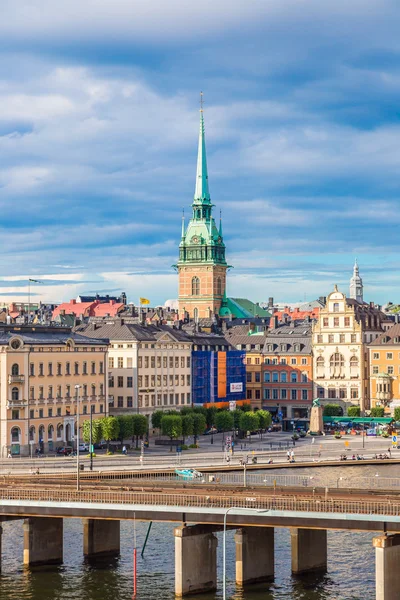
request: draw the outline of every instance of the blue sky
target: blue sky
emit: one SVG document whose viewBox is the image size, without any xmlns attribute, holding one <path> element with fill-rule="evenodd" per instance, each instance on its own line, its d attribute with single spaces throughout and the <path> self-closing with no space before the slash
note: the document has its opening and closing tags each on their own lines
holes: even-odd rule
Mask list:
<svg viewBox="0 0 400 600">
<path fill-rule="evenodd" d="M 26 278 L 33 277 L 45 281 L 33 290 L 37 298 L 62 301 L 84 292 L 126 292 L 133 302 L 139 295 L 149 297 L 154 304 L 177 296 L 177 278 L 170 266 L 176 262 L 183 206 L 189 215 L 194 189 L 200 90 L 204 92 L 210 192 L 218 215 L 221 208 L 228 260 L 235 268 L 229 273 L 228 294 L 262 301 L 271 296 L 288 303 L 328 294 L 335 282 L 346 291 L 356 255 L 368 300 L 398 302 L 400 154 L 400 3 L 389 0 L 213 0 L 197 3 L 174 0 L 22 0 L 2 6 L 0 29 L 0 226 L 2 253 L 0 301 L 27 294 Z"/>
</svg>

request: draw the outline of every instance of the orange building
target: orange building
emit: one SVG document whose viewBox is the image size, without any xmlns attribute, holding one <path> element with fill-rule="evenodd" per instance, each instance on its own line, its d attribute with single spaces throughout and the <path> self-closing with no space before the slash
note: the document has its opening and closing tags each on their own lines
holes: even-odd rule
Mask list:
<svg viewBox="0 0 400 600">
<path fill-rule="evenodd" d="M 396 406 L 400 406 L 400 324 L 396 324 L 380 335 L 374 340 L 368 344 L 368 362 L 370 382 L 370 393 L 371 407 L 378 406 L 383 406 L 387 414 L 393 414 L 393 410 Z"/>
</svg>

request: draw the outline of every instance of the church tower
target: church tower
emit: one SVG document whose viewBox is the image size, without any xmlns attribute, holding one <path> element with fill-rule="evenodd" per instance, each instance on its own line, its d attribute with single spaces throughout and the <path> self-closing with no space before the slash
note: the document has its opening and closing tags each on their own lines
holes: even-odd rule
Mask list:
<svg viewBox="0 0 400 600">
<path fill-rule="evenodd" d="M 356 258 L 353 270 L 353 275 L 350 281 L 350 293 L 349 297 L 356 300 L 361 303 L 363 303 L 363 285 L 362 280 L 359 274 L 359 269 L 358 264 Z"/>
<path fill-rule="evenodd" d="M 219 313 L 226 286 L 226 278 L 227 264 L 225 258 L 225 246 L 223 241 L 222 226 L 221 218 L 218 229 L 212 215 L 212 205 L 209 191 L 205 139 L 205 132 L 203 110 L 201 101 L 200 118 L 200 125 L 195 193 L 192 208 L 192 216 L 187 226 L 182 217 L 182 232 L 177 267 L 179 275 L 179 313 L 182 317 L 186 311 L 192 319 L 209 318 Z"/>
</svg>

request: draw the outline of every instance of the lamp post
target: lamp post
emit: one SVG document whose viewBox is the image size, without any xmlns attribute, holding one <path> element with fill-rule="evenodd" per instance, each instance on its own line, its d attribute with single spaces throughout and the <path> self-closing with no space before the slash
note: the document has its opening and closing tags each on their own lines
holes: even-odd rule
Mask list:
<svg viewBox="0 0 400 600">
<path fill-rule="evenodd" d="M 339 477 L 338 479 L 337 477 L 336 486 L 338 489 L 339 487 L 339 481 L 342 481 L 343 479 L 343 477 Z"/>
<path fill-rule="evenodd" d="M 79 469 L 79 414 L 79 389 L 81 386 L 77 384 L 76 386 L 75 384 L 76 396 L 76 407 L 77 415 L 76 422 L 77 426 L 76 445 L 76 453 L 77 461 L 76 466 L 77 470 L 76 477 L 76 488 L 78 492 L 80 490 Z"/>
<path fill-rule="evenodd" d="M 258 509 L 238 507 L 230 507 L 224 512 L 223 533 L 223 600 L 226 600 L 226 533 L 227 517 L 229 512 L 234 510 L 237 511 L 246 511 L 258 513 L 265 513 L 269 512 L 269 509 Z"/>
</svg>

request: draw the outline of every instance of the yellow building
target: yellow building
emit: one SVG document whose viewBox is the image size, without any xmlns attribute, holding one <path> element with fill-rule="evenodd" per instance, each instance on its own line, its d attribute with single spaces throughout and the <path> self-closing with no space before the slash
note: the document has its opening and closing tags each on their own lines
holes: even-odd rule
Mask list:
<svg viewBox="0 0 400 600">
<path fill-rule="evenodd" d="M 369 356 L 370 388 L 371 407 L 376 406 L 380 406 L 384 407 L 386 413 L 392 413 L 394 408 L 400 405 L 400 324 L 395 324 L 369 344 L 368 348 Z"/>
<path fill-rule="evenodd" d="M 75 429 L 77 409 L 77 394 L 81 424 L 90 414 L 90 410 L 96 417 L 108 415 L 107 402 L 107 385 L 106 364 L 108 340 L 91 339 L 72 332 L 70 328 L 62 327 L 28 326 L 0 326 L 0 449 L 2 458 L 9 453 L 27 455 L 39 449 L 43 451 L 54 451 L 58 446 L 71 445 L 75 439 Z"/>
</svg>

